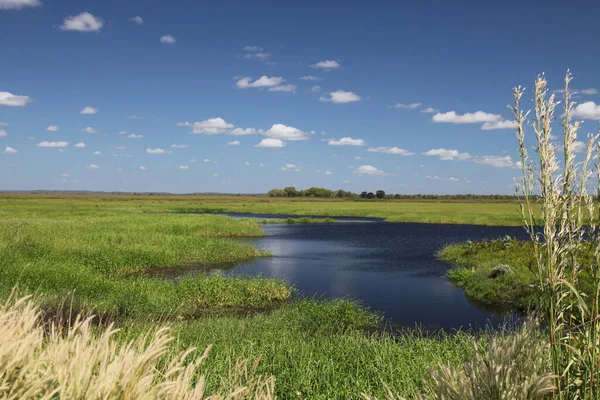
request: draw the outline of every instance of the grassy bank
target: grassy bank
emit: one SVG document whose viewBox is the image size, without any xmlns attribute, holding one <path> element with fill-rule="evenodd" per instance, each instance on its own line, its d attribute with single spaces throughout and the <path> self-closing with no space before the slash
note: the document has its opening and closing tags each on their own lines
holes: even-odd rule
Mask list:
<svg viewBox="0 0 600 400">
<path fill-rule="evenodd" d="M 141 196 L 107 195 L 100 196 L 84 195 L 34 195 L 0 194 L 0 216 L 24 212 L 23 208 L 24 204 L 28 210 L 48 208 L 52 208 L 59 212 L 67 213 L 79 212 L 81 216 L 90 211 L 110 213 L 124 212 L 143 213 L 182 212 L 229 212 L 275 214 L 284 214 L 300 216 L 316 216 L 333 217 L 337 216 L 383 218 L 392 222 L 455 223 L 506 226 L 515 226 L 521 224 L 517 204 L 513 202 L 454 202 L 386 200 L 290 198 L 276 198 L 240 196 Z"/>
<path fill-rule="evenodd" d="M 448 246 L 440 251 L 438 257 L 454 265 L 453 269 L 448 272 L 448 276 L 459 286 L 464 289 L 467 296 L 481 303 L 495 305 L 509 305 L 523 309 L 536 308 L 539 303 L 539 294 L 536 289 L 536 280 L 531 268 L 537 268 L 534 259 L 532 246 L 530 242 L 519 241 L 508 237 L 495 240 L 478 242 L 470 242 Z M 589 244 L 583 243 L 578 252 L 578 260 L 583 265 L 591 265 L 593 256 L 590 252 Z M 592 281 L 588 271 L 584 270 L 579 274 L 578 288 L 589 294 Z"/>
</svg>

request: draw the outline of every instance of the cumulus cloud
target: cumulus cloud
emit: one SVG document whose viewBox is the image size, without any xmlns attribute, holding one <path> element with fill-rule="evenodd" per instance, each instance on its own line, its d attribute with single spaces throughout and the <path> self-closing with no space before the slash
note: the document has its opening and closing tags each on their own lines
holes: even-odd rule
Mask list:
<svg viewBox="0 0 600 400">
<path fill-rule="evenodd" d="M 60 130 L 59 126 L 54 125 L 50 125 L 44 130 L 52 132 L 56 132 Z"/>
<path fill-rule="evenodd" d="M 262 52 L 257 52 L 255 53 L 249 53 L 244 55 L 243 58 L 246 59 L 258 59 L 262 61 L 264 61 L 270 58 L 271 56 L 271 54 L 270 53 Z"/>
<path fill-rule="evenodd" d="M 366 142 L 362 139 L 354 139 L 350 137 L 344 137 L 338 140 L 332 139 L 328 140 L 328 145 L 337 146 L 364 146 Z"/>
<path fill-rule="evenodd" d="M 278 169 L 281 171 L 295 171 L 297 172 L 301 171 L 301 168 L 295 164 L 287 163 L 286 165 Z"/>
<path fill-rule="evenodd" d="M 460 180 L 454 177 L 442 177 L 435 175 L 428 175 L 424 178 L 428 179 L 437 180 L 451 181 L 455 182 Z"/>
<path fill-rule="evenodd" d="M 63 23 L 60 27 L 60 29 L 64 30 L 86 32 L 98 31 L 102 28 L 103 22 L 101 18 L 98 18 L 88 12 L 84 12 L 74 16 L 69 16 L 64 19 Z"/>
<path fill-rule="evenodd" d="M 85 143 L 81 142 L 78 143 L 73 146 L 76 148 L 84 148 L 86 147 Z"/>
<path fill-rule="evenodd" d="M 385 172 L 373 166 L 369 165 L 363 165 L 353 170 L 353 173 L 359 175 L 381 176 L 383 176 L 387 175 Z"/>
<path fill-rule="evenodd" d="M 181 169 L 185 169 L 185 170 L 189 169 L 189 166 L 185 165 L 181 165 L 177 168 Z"/>
<path fill-rule="evenodd" d="M 600 120 L 600 105 L 597 105 L 595 102 L 591 101 L 589 102 L 585 102 L 576 106 L 573 115 L 580 118 L 587 120 Z"/>
<path fill-rule="evenodd" d="M 490 122 L 486 122 L 482 125 L 481 129 L 484 130 L 488 130 L 509 129 L 515 129 L 517 125 L 516 121 L 508 120 L 504 120 L 502 121 Z"/>
<path fill-rule="evenodd" d="M 243 46 L 243 51 L 252 53 L 257 52 L 262 52 L 264 49 L 260 47 L 256 46 L 245 46 L 244 48 Z"/>
<path fill-rule="evenodd" d="M 128 19 L 138 25 L 142 25 L 144 21 L 142 17 L 140 16 L 135 16 Z"/>
<path fill-rule="evenodd" d="M 117 133 L 120 135 L 127 135 L 127 132 L 125 131 L 121 131 Z"/>
<path fill-rule="evenodd" d="M 503 117 L 501 115 L 488 113 L 482 111 L 478 111 L 473 113 L 458 114 L 454 111 L 443 113 L 438 113 L 433 116 L 432 121 L 438 123 L 468 124 L 475 123 L 498 122 L 503 120 Z"/>
<path fill-rule="evenodd" d="M 87 167 L 90 169 L 97 169 L 101 168 L 99 166 L 95 164 L 92 164 Z"/>
<path fill-rule="evenodd" d="M 151 148 L 147 148 L 146 151 L 147 154 L 157 155 L 161 154 L 165 154 L 166 152 L 164 149 L 160 148 L 153 149 Z"/>
<path fill-rule="evenodd" d="M 356 102 L 361 100 L 361 97 L 356 94 L 352 92 L 348 92 L 340 90 L 332 92 L 327 96 L 321 96 L 319 101 L 327 102 L 331 102 L 337 104 Z"/>
<path fill-rule="evenodd" d="M 518 166 L 518 164 L 514 162 L 510 156 L 480 156 L 472 158 L 472 161 L 478 164 L 488 165 L 497 168 L 513 168 Z"/>
<path fill-rule="evenodd" d="M 255 134 L 260 132 L 253 128 L 246 128 L 244 129 L 240 128 L 236 128 L 226 133 L 226 134 L 237 136 L 246 135 L 250 135 Z"/>
<path fill-rule="evenodd" d="M 463 160 L 470 159 L 471 157 L 470 153 L 462 153 L 457 150 L 453 149 L 447 149 L 441 148 L 439 149 L 432 149 L 424 153 L 424 155 L 429 156 L 438 156 L 442 160 Z"/>
<path fill-rule="evenodd" d="M 421 109 L 421 113 L 438 113 L 439 111 L 440 110 L 430 107 L 428 107 L 422 110 Z"/>
<path fill-rule="evenodd" d="M 600 92 L 598 89 L 594 88 L 589 88 L 585 89 L 582 89 L 581 92 L 582 94 L 589 95 L 595 95 L 600 93 Z"/>
<path fill-rule="evenodd" d="M 194 122 L 193 127 L 192 134 L 208 134 L 206 135 L 220 134 L 224 133 L 230 129 L 234 128 L 234 125 L 226 122 L 223 118 L 218 117 L 208 119 L 201 122 Z"/>
<path fill-rule="evenodd" d="M 393 146 L 395 147 L 372 147 L 368 148 L 367 152 L 376 152 L 380 153 L 398 155 L 409 156 L 415 154 L 407 150 L 397 147 Z"/>
<path fill-rule="evenodd" d="M 327 175 L 331 175 L 334 173 L 331 171 L 327 170 L 323 172 L 323 174 L 329 176 Z"/>
<path fill-rule="evenodd" d="M 340 68 L 341 66 L 342 65 L 338 62 L 333 60 L 324 60 L 326 61 L 321 61 L 315 64 L 309 66 L 313 68 L 318 68 L 327 70 Z"/>
<path fill-rule="evenodd" d="M 414 109 L 418 108 L 423 104 L 419 103 L 412 103 L 408 104 L 398 103 L 397 104 L 388 106 L 388 108 L 410 109 Z"/>
<path fill-rule="evenodd" d="M 240 144 L 240 142 L 236 140 L 235 141 L 231 141 L 227 143 L 227 145 L 232 146 L 239 146 Z"/>
<path fill-rule="evenodd" d="M 263 76 L 252 82 L 252 78 L 247 77 L 240 79 L 236 82 L 236 87 L 243 89 L 248 88 L 259 88 L 280 86 L 285 80 L 281 77 L 273 77 Z"/>
<path fill-rule="evenodd" d="M 261 133 L 270 138 L 275 139 L 288 140 L 293 141 L 300 140 L 304 140 L 308 139 L 307 133 L 300 130 L 294 127 L 281 124 L 274 124 L 270 129 Z"/>
<path fill-rule="evenodd" d="M 312 85 L 311 92 L 319 92 L 321 91 L 321 87 L 318 85 L 314 85 L 313 87 Z"/>
<path fill-rule="evenodd" d="M 80 111 L 80 114 L 96 114 L 100 111 L 98 110 L 100 109 L 88 106 L 86 107 Z"/>
<path fill-rule="evenodd" d="M 251 165 L 251 163 L 247 161 L 244 163 L 244 165 L 249 166 Z"/>
<path fill-rule="evenodd" d="M 61 141 L 57 142 L 42 141 L 42 142 L 36 144 L 37 147 L 48 148 L 63 148 L 68 146 L 68 142 Z"/>
<path fill-rule="evenodd" d="M 279 148 L 284 147 L 284 143 L 281 139 L 265 138 L 266 139 L 262 139 L 259 143 L 255 145 L 255 147 L 264 148 Z"/>
<path fill-rule="evenodd" d="M 91 134 L 96 134 L 101 133 L 95 129 L 91 127 L 87 127 L 81 131 Z"/>
<path fill-rule="evenodd" d="M 136 134 L 138 135 L 131 133 L 133 134 L 128 135 L 127 138 L 132 139 L 140 139 L 144 137 L 144 136 L 140 134 Z"/>
<path fill-rule="evenodd" d="M 179 144 L 175 143 L 170 146 L 171 148 L 180 149 L 185 148 L 189 148 L 189 145 L 187 144 Z"/>
<path fill-rule="evenodd" d="M 18 153 L 18 151 L 12 147 L 6 146 L 5 148 L 0 154 L 7 155 L 13 155 Z"/>
<path fill-rule="evenodd" d="M 177 122 L 176 125 L 177 126 L 189 127 L 193 125 L 188 121 L 184 121 L 186 122 Z"/>
<path fill-rule="evenodd" d="M 168 34 L 170 35 L 165 35 L 160 38 L 160 42 L 166 44 L 171 45 L 175 43 L 176 43 L 176 39 L 172 35 Z"/>
<path fill-rule="evenodd" d="M 296 85 L 288 84 L 286 85 L 281 85 L 272 87 L 268 89 L 268 91 L 279 92 L 290 92 L 295 93 L 297 87 Z"/>
<path fill-rule="evenodd" d="M 309 75 L 307 76 L 303 76 L 299 78 L 300 80 L 309 81 L 320 81 L 324 79 L 314 76 Z"/>
<path fill-rule="evenodd" d="M 0 137 L 7 137 L 8 135 L 8 134 L 5 130 L 1 129 L 0 130 Z"/>
<path fill-rule="evenodd" d="M 38 0 L 0 0 L 0 9 L 7 9 L 20 10 L 26 7 L 37 7 L 42 5 L 42 2 Z"/>
<path fill-rule="evenodd" d="M 147 170 L 147 167 L 143 166 L 140 166 L 139 169 L 143 171 Z"/>
<path fill-rule="evenodd" d="M 0 105 L 18 107 L 23 107 L 33 101 L 29 96 L 20 95 L 16 95 L 9 92 L 0 92 Z"/>
</svg>

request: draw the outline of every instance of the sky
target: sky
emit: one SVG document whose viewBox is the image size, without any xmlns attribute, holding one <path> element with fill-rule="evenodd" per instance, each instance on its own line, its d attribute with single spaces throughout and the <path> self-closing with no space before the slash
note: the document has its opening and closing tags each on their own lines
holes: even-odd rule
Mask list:
<svg viewBox="0 0 600 400">
<path fill-rule="evenodd" d="M 531 88 L 537 75 L 544 72 L 553 91 L 561 88 L 567 68 L 573 73 L 572 88 L 577 91 L 576 117 L 584 121 L 580 137 L 598 130 L 600 117 L 600 3 L 596 1 L 546 2 L 520 1 L 485 2 L 477 1 L 347 1 L 155 0 L 0 0 L 0 190 L 84 190 L 189 193 L 196 192 L 263 193 L 273 188 L 318 186 L 357 192 L 383 190 L 389 193 L 480 194 L 513 194 L 513 178 L 520 174 L 513 122 L 506 105 L 512 102 L 512 87 L 519 85 Z M 524 107 L 530 107 L 531 90 L 526 91 Z"/>
</svg>

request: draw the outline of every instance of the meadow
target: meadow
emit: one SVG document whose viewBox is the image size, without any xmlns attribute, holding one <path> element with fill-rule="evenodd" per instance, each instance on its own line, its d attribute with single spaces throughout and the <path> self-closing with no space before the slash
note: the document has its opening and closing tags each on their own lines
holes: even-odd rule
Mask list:
<svg viewBox="0 0 600 400">
<path fill-rule="evenodd" d="M 260 221 L 215 215 L 181 214 L 170 212 L 194 205 L 194 200 L 156 197 L 135 198 L 76 196 L 9 196 L 0 198 L 0 297 L 7 299 L 16 285 L 19 294 L 34 294 L 45 321 L 73 321 L 75 314 L 96 315 L 94 329 L 101 330 L 112 322 L 120 330 L 114 337 L 119 344 L 144 337 L 158 326 L 168 325 L 173 338 L 163 357 L 173 357 L 191 346 L 198 349 L 190 357 L 200 355 L 207 346 L 212 345 L 210 355 L 203 361 L 202 371 L 208 391 L 217 391 L 237 360 L 247 360 L 256 375 L 275 378 L 275 394 L 280 398 L 359 398 L 364 393 L 384 398 L 387 385 L 394 391 L 410 398 L 423 389 L 430 379 L 429 368 L 442 363 L 457 365 L 470 358 L 474 350 L 472 337 L 468 333 L 425 335 L 416 330 L 395 333 L 381 316 L 349 300 L 328 301 L 300 296 L 288 282 L 262 278 L 235 278 L 219 274 L 219 269 L 236 262 L 270 255 L 246 244 L 238 238 L 263 235 Z M 151 272 L 190 266 L 208 266 L 213 273 L 177 280 L 155 277 Z M 304 202 L 307 214 L 326 206 L 333 213 L 334 208 L 323 202 Z M 315 221 L 298 218 L 288 223 L 311 223 Z M 292 211 L 289 204 L 277 202 L 286 211 Z M 374 203 L 366 203 L 372 213 L 376 213 Z M 237 198 L 227 200 L 236 205 Z M 211 203 L 219 199 L 201 200 Z"/>
</svg>

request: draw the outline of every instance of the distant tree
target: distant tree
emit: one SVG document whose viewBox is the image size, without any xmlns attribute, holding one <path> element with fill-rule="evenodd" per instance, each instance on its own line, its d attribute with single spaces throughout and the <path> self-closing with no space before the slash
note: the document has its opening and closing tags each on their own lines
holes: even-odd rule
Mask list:
<svg viewBox="0 0 600 400">
<path fill-rule="evenodd" d="M 371 192 L 368 192 L 366 196 L 366 198 L 371 199 L 372 199 L 376 198 L 375 194 Z"/>
<path fill-rule="evenodd" d="M 297 197 L 299 193 L 298 192 L 295 187 L 291 186 L 290 187 L 286 187 L 283 189 L 286 197 Z"/>
<path fill-rule="evenodd" d="M 367 198 L 368 193 L 365 191 L 363 191 L 359 196 L 362 198 Z"/>
<path fill-rule="evenodd" d="M 385 191 L 381 190 L 377 190 L 376 193 L 376 197 L 380 199 L 386 198 L 385 197 Z"/>
<path fill-rule="evenodd" d="M 268 192 L 268 196 L 271 197 L 285 197 L 286 195 L 284 190 L 280 189 L 273 189 Z"/>
</svg>

